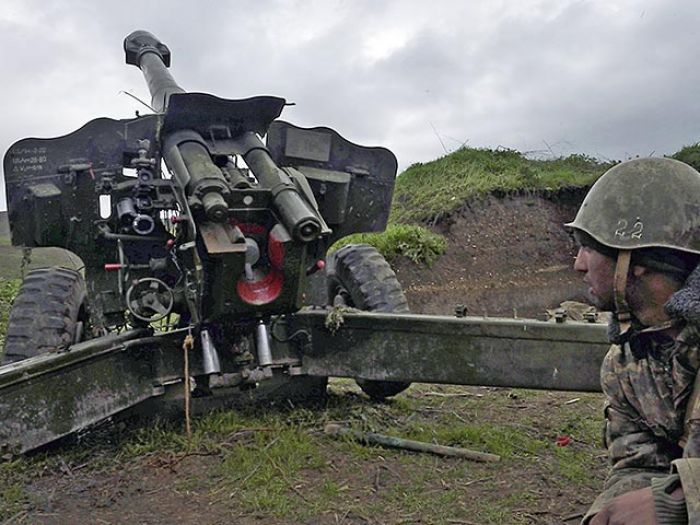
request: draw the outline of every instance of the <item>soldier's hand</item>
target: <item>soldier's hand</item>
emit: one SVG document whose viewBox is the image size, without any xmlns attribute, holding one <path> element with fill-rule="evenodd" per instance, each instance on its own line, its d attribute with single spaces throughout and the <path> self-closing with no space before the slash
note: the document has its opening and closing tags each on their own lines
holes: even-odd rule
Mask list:
<svg viewBox="0 0 700 525">
<path fill-rule="evenodd" d="M 615 498 L 590 521 L 590 525 L 657 525 L 656 516 L 651 488 L 645 488 L 629 492 Z"/>
</svg>

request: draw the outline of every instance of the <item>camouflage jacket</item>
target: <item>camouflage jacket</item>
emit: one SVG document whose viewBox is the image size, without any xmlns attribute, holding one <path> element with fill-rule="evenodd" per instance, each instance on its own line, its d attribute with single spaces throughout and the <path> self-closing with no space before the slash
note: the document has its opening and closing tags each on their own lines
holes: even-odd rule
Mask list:
<svg viewBox="0 0 700 525">
<path fill-rule="evenodd" d="M 700 463 L 700 385 L 696 377 L 700 366 L 700 264 L 691 274 L 680 290 L 673 294 L 664 306 L 666 313 L 683 327 L 679 335 L 674 340 L 638 326 L 622 337 L 615 330 L 618 326 L 613 319 L 610 325 L 611 340 L 615 343 L 605 357 L 601 370 L 601 384 L 606 397 L 605 412 L 606 423 L 605 438 L 611 469 L 604 491 L 595 501 L 584 519 L 584 524 L 614 497 L 629 491 L 650 486 L 652 478 L 670 477 L 670 466 L 673 461 L 682 483 L 689 523 L 700 523 Z M 687 406 L 694 390 L 692 407 Z M 664 481 L 657 479 L 655 486 Z M 657 519 L 660 510 L 656 505 Z"/>
<path fill-rule="evenodd" d="M 700 406 L 697 402 L 691 420 L 686 426 L 685 418 L 688 402 L 700 364 L 700 326 L 687 323 L 675 341 L 657 333 L 639 333 L 620 344 L 612 346 L 603 363 L 601 371 L 601 382 L 605 397 L 605 440 L 612 471 L 605 485 L 605 490 L 596 500 L 584 519 L 584 523 L 607 504 L 612 498 L 629 491 L 649 486 L 652 478 L 669 475 L 672 461 L 684 457 L 700 457 Z"/>
<path fill-rule="evenodd" d="M 679 475 L 686 502 L 686 507 L 688 515 L 688 523 L 695 524 L 700 522 L 700 458 L 683 458 L 673 462 L 673 468 Z"/>
</svg>

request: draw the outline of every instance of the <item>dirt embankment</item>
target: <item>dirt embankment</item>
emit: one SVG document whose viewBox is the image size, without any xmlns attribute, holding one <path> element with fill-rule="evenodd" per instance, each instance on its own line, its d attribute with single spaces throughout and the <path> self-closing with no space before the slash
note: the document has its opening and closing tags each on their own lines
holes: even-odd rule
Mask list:
<svg viewBox="0 0 700 525">
<path fill-rule="evenodd" d="M 431 269 L 420 267 L 408 261 L 399 261 L 393 265 L 403 286 L 413 313 L 453 315 L 455 306 L 459 304 L 467 305 L 469 315 L 481 315 L 511 317 L 543 318 L 545 310 L 566 300 L 581 300 L 582 278 L 572 268 L 575 246 L 562 224 L 572 220 L 585 194 L 586 189 L 568 189 L 549 194 L 533 195 L 490 196 L 469 204 L 447 219 L 433 226 L 434 230 L 444 235 L 448 242 L 448 250 Z"/>
</svg>

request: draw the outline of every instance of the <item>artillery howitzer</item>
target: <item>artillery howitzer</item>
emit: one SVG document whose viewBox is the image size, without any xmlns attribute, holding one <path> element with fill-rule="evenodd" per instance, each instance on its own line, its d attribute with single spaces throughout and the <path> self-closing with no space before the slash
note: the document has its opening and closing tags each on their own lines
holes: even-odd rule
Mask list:
<svg viewBox="0 0 700 525">
<path fill-rule="evenodd" d="M 348 246 L 326 257 L 328 247 L 347 234 L 385 229 L 398 163 L 388 149 L 359 147 L 328 128 L 303 129 L 277 119 L 286 103 L 284 99 L 266 96 L 234 101 L 182 90 L 169 74 L 170 50 L 149 33 L 137 30 L 125 39 L 126 62 L 141 68 L 152 96 L 153 114 L 126 120 L 95 119 L 71 134 L 52 139 L 23 139 L 11 146 L 3 161 L 13 245 L 58 246 L 76 253 L 84 262 L 84 272 L 57 268 L 33 270 L 25 278 L 10 315 L 0 380 L 0 446 L 15 451 L 28 451 L 130 408 L 154 414 L 196 393 L 195 408 L 203 410 L 256 399 L 323 395 L 328 376 L 355 377 L 365 392 L 378 400 L 400 392 L 412 381 L 575 390 L 598 390 L 598 366 L 606 350 L 604 327 L 577 323 L 555 324 L 524 320 L 410 315 L 397 279 L 383 258 L 370 246 Z"/>
</svg>

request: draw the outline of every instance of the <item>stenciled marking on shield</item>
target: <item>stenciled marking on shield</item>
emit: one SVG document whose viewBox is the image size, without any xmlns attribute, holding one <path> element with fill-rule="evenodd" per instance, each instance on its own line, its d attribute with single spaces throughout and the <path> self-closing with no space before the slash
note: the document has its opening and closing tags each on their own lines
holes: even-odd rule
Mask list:
<svg viewBox="0 0 700 525">
<path fill-rule="evenodd" d="M 39 173 L 43 171 L 44 165 L 47 161 L 47 147 L 21 147 L 13 149 L 11 158 L 12 166 L 11 170 L 13 174 L 28 174 Z"/>
</svg>

